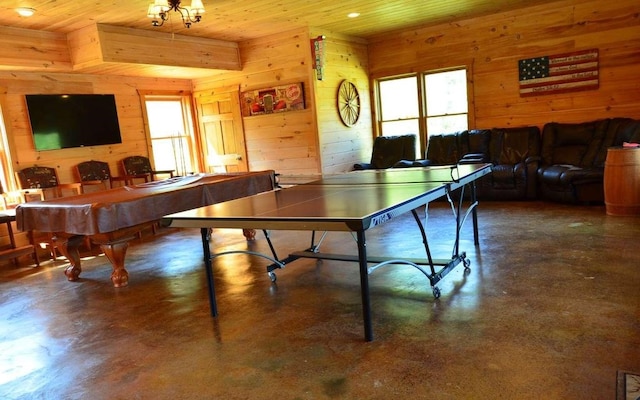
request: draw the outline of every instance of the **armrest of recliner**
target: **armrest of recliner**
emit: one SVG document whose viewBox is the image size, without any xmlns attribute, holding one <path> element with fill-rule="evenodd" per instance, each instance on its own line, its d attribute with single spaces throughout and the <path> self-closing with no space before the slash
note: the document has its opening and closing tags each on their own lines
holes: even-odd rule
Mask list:
<svg viewBox="0 0 640 400">
<path fill-rule="evenodd" d="M 354 164 L 354 170 L 360 170 L 375 169 L 371 163 L 358 163 Z"/>
<path fill-rule="evenodd" d="M 425 159 L 419 159 L 421 160 L 416 160 L 412 162 L 412 166 L 417 167 L 424 167 L 432 165 L 434 165 L 435 164 L 431 161 L 433 160 Z"/>
<path fill-rule="evenodd" d="M 415 162 L 411 160 L 400 160 L 393 165 L 393 168 L 403 168 L 414 167 L 413 163 Z"/>
<path fill-rule="evenodd" d="M 539 162 L 541 161 L 541 157 L 539 156 L 528 156 L 524 161 L 525 164 L 531 164 L 529 163 Z"/>
<path fill-rule="evenodd" d="M 397 163 L 393 165 L 393 168 L 399 168 L 420 167 L 425 167 L 433 164 L 430 160 L 426 159 L 423 159 L 419 160 L 401 160 L 397 162 Z"/>
<path fill-rule="evenodd" d="M 482 153 L 468 153 L 470 154 L 466 154 L 459 160 L 459 164 L 468 164 L 481 163 L 485 162 L 486 156 Z"/>
</svg>

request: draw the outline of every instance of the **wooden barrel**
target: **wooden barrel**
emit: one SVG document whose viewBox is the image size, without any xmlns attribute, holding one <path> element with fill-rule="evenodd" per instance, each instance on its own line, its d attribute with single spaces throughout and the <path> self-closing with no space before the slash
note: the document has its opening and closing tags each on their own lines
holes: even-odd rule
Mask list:
<svg viewBox="0 0 640 400">
<path fill-rule="evenodd" d="M 620 216 L 629 216 L 640 215 L 640 148 L 630 148 L 617 147 L 608 149 L 604 173 L 604 194 L 607 215 Z"/>
</svg>

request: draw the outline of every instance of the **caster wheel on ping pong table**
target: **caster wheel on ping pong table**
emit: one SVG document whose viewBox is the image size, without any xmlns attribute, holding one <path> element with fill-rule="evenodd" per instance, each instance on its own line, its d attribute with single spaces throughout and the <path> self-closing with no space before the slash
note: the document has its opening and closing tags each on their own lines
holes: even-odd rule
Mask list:
<svg viewBox="0 0 640 400">
<path fill-rule="evenodd" d="M 465 258 L 464 260 L 463 258 L 463 263 L 464 269 L 463 274 L 464 276 L 468 276 L 469 275 L 471 271 L 470 266 L 470 260 Z"/>
<path fill-rule="evenodd" d="M 277 275 L 273 272 L 268 272 L 268 275 L 271 281 L 275 283 L 277 279 Z"/>
<path fill-rule="evenodd" d="M 432 290 L 434 298 L 437 299 L 440 297 L 441 293 L 440 289 L 437 287 L 433 287 Z"/>
</svg>

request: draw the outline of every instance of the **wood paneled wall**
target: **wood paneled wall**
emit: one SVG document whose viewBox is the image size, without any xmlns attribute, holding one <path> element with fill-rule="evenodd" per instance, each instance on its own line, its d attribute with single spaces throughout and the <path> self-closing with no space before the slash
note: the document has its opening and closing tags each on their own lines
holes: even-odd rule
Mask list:
<svg viewBox="0 0 640 400">
<path fill-rule="evenodd" d="M 206 78 L 194 80 L 194 95 L 199 96 L 211 92 L 215 93 L 218 88 L 237 87 L 240 92 L 283 85 L 290 83 L 303 82 L 306 108 L 304 110 L 243 117 L 243 123 L 249 170 L 273 169 L 279 173 L 288 175 L 307 174 L 316 174 L 320 168 L 320 161 L 314 113 L 314 93 L 310 78 L 311 68 L 311 58 L 309 46 L 309 34 L 305 28 L 258 39 L 239 43 L 242 62 L 242 71 L 237 72 L 229 71 Z"/>
<path fill-rule="evenodd" d="M 239 43 L 243 62 L 241 73 L 227 72 L 194 81 L 194 95 L 215 92 L 220 88 L 235 86 L 241 91 L 252 90 L 301 81 L 304 85 L 306 106 L 305 111 L 299 111 L 244 117 L 243 121 L 247 150 L 249 170 L 273 169 L 284 175 L 312 175 L 350 171 L 354 163 L 370 159 L 371 143 L 371 120 L 366 42 L 325 32 L 311 32 L 305 28 L 255 40 Z M 337 110 L 337 89 L 343 78 L 356 82 L 361 93 L 363 109 L 357 126 L 349 128 L 341 124 Z M 326 66 L 323 81 L 318 81 L 312 67 L 310 39 L 321 34 L 326 35 Z"/>
<path fill-rule="evenodd" d="M 138 92 L 158 89 L 189 91 L 193 89 L 196 95 L 216 92 L 220 88 L 234 87 L 241 91 L 252 90 L 301 81 L 305 89 L 306 110 L 243 118 L 249 166 L 251 170 L 272 169 L 287 175 L 313 175 L 349 171 L 354 162 L 369 161 L 371 149 L 371 120 L 367 56 L 367 49 L 364 41 L 327 33 L 325 78 L 317 82 L 312 67 L 309 30 L 302 29 L 241 43 L 242 71 L 214 72 L 210 77 L 192 80 L 146 79 L 105 75 L 51 73 L 0 72 L 0 85 L 3 89 L 2 104 L 11 142 L 13 167 L 17 169 L 34 164 L 56 166 L 63 182 L 75 180 L 73 165 L 88 158 L 108 161 L 113 171 L 118 171 L 120 159 L 131 153 L 146 154 L 147 148 Z M 39 152 L 34 151 L 24 99 L 26 93 L 115 93 L 124 144 Z M 362 111 L 358 125 L 350 128 L 341 124 L 337 110 L 337 87 L 344 78 L 357 84 L 361 97 Z"/>
<path fill-rule="evenodd" d="M 321 152 L 323 174 L 333 174 L 352 170 L 354 162 L 369 162 L 371 158 L 372 133 L 371 104 L 368 71 L 369 71 L 366 41 L 356 39 L 329 32 L 312 30 L 311 37 L 325 36 L 325 64 L 322 80 L 314 79 L 315 89 L 316 112 L 318 124 L 318 134 Z M 353 127 L 348 127 L 343 124 L 338 113 L 337 98 L 339 85 L 344 80 L 348 80 L 354 83 L 359 91 L 361 108 L 360 116 L 357 123 Z"/>
<path fill-rule="evenodd" d="M 117 171 L 117 162 L 125 154 L 136 152 L 146 154 L 146 142 L 138 90 L 165 89 L 206 93 L 221 88 L 236 87 L 240 92 L 296 82 L 303 82 L 307 109 L 298 111 L 243 118 L 249 166 L 252 170 L 273 169 L 284 174 L 296 175 L 340 172 L 349 170 L 354 162 L 367 161 L 370 157 L 373 125 L 370 81 L 379 77 L 465 65 L 469 66 L 472 76 L 474 98 L 472 127 L 478 128 L 535 125 L 541 126 L 548 121 L 577 122 L 616 116 L 640 117 L 640 28 L 640 12 L 636 0 L 621 0 L 614 2 L 591 1 L 564 1 L 432 27 L 402 31 L 370 39 L 367 43 L 314 29 L 300 29 L 239 43 L 243 71 L 212 71 L 210 76 L 193 80 L 128 78 L 122 76 L 56 73 L 55 66 L 60 63 L 68 69 L 71 61 L 60 56 L 62 38 L 55 35 L 15 32 L 23 41 L 26 34 L 43 47 L 42 40 L 48 41 L 52 49 L 45 58 L 51 60 L 53 72 L 43 73 L 14 72 L 0 69 L 1 100 L 7 129 L 11 138 L 14 168 L 36 164 L 57 166 L 63 181 L 73 180 L 72 167 L 81 160 L 93 158 L 107 160 Z M 124 141 L 123 145 L 41 152 L 34 152 L 23 94 L 55 92 L 84 93 L 115 93 Z M 550 94 L 524 98 L 519 96 L 517 63 L 519 59 L 555 54 L 598 47 L 600 54 L 600 89 L 561 94 Z M 336 99 L 338 84 L 348 78 L 360 89 L 362 111 L 359 123 L 351 128 L 342 125 L 337 112 Z M 319 35 L 326 35 L 325 75 L 322 81 L 316 80 L 311 58 L 310 39 Z M 42 62 L 43 58 L 13 52 L 0 55 L 0 59 L 22 64 Z M 12 33 L 5 30 L 4 41 L 11 40 Z"/>
<path fill-rule="evenodd" d="M 156 79 L 115 76 L 50 73 L 8 72 L 0 71 L 0 99 L 5 125 L 10 143 L 13 169 L 17 170 L 28 166 L 39 165 L 56 167 L 61 182 L 77 181 L 74 172 L 74 166 L 82 161 L 94 159 L 108 162 L 114 175 L 119 171 L 119 161 L 126 156 L 134 154 L 149 155 L 148 150 L 141 104 L 138 91 L 149 91 L 158 90 L 191 92 L 191 80 Z M 117 109 L 123 144 L 35 152 L 24 94 L 47 94 L 49 93 L 108 94 L 115 94 Z"/>
<path fill-rule="evenodd" d="M 432 27 L 398 32 L 371 39 L 369 43 L 370 75 L 371 79 L 418 71 L 423 71 L 462 65 L 470 65 L 472 73 L 475 119 L 470 126 L 476 128 L 483 128 L 534 125 L 542 126 L 546 122 L 580 122 L 609 117 L 640 117 L 640 7 L 637 0 L 622 0 L 614 1 L 588 0 L 584 1 L 565 1 Z M 518 83 L 518 60 L 541 56 L 558 54 L 593 48 L 599 49 L 600 89 L 560 94 L 549 94 L 530 97 L 520 97 Z"/>
</svg>

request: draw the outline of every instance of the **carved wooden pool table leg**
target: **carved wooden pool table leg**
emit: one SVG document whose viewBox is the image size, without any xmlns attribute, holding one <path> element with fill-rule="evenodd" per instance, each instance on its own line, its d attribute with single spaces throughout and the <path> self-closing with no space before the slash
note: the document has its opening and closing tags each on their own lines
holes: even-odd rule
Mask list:
<svg viewBox="0 0 640 400">
<path fill-rule="evenodd" d="M 122 287 L 128 285 L 128 273 L 125 268 L 125 257 L 128 246 L 128 241 L 120 241 L 118 242 L 102 244 L 100 245 L 103 252 L 113 266 L 113 270 L 111 277 L 114 287 Z"/>
<path fill-rule="evenodd" d="M 82 270 L 79 252 L 79 246 L 84 242 L 84 236 L 78 235 L 69 237 L 54 235 L 53 239 L 59 251 L 66 257 L 70 264 L 65 270 L 64 272 L 69 281 L 75 281 L 79 279 L 79 276 Z"/>
</svg>

